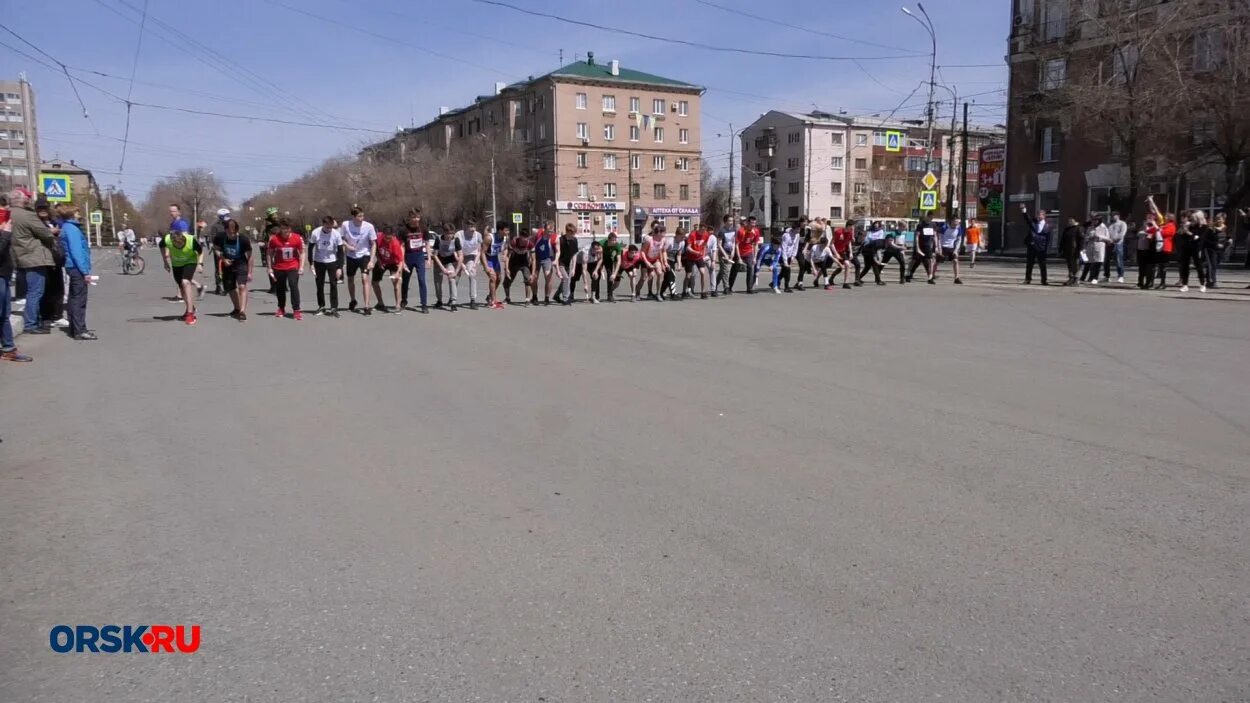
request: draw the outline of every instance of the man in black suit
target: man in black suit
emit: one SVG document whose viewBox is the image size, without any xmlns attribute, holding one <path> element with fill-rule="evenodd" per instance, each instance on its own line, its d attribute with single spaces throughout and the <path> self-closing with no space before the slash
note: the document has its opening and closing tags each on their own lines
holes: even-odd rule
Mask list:
<svg viewBox="0 0 1250 703">
<path fill-rule="evenodd" d="M 1039 211 L 1035 217 L 1030 217 L 1026 206 L 1022 204 L 1020 208 L 1027 229 L 1025 242 L 1026 246 L 1026 272 L 1025 285 L 1031 284 L 1034 265 L 1038 266 L 1040 270 L 1041 285 L 1048 286 L 1047 277 L 1046 258 L 1050 242 L 1053 235 L 1053 228 L 1047 220 L 1044 212 Z"/>
</svg>

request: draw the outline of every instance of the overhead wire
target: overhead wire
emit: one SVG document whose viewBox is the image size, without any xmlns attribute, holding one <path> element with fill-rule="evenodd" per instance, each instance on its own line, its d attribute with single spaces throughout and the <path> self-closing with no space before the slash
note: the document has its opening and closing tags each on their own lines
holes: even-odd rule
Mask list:
<svg viewBox="0 0 1250 703">
<path fill-rule="evenodd" d="M 149 0 L 144 0 L 142 15 L 137 38 L 128 91 L 125 103 L 126 109 L 125 127 L 121 150 L 121 155 L 118 170 L 124 172 L 124 169 L 131 124 L 131 118 L 133 105 L 132 100 L 134 88 L 147 18 L 148 4 Z"/>
<path fill-rule="evenodd" d="M 93 130 L 98 134 L 98 129 L 91 117 L 89 112 L 69 72 L 67 65 L 24 38 L 6 25 L 0 22 L 0 29 L 4 29 L 8 33 L 37 52 L 45 56 L 58 66 L 67 79 L 82 111 L 83 116 L 91 126 Z"/>
</svg>

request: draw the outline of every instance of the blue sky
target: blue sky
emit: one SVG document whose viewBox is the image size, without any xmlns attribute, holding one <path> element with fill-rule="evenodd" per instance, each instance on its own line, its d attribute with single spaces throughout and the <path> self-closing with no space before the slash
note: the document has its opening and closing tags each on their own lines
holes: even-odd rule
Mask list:
<svg viewBox="0 0 1250 703">
<path fill-rule="evenodd" d="M 430 2 L 391 0 L 148 0 L 149 18 L 139 53 L 131 101 L 213 112 L 352 126 L 354 131 L 273 124 L 134 107 L 124 171 L 118 174 L 127 114 L 124 104 L 87 86 L 78 87 L 92 118 L 86 120 L 64 74 L 0 46 L 0 74 L 9 77 L 23 70 L 35 87 L 43 158 L 72 158 L 138 198 L 159 178 L 186 166 L 212 168 L 236 200 L 295 177 L 330 156 L 353 152 L 388 131 L 432 119 L 440 105 L 459 106 L 493 90 L 494 81 L 513 81 L 556 69 L 562 48 L 566 64 L 592 50 L 599 62 L 617 58 L 624 66 L 708 86 L 703 102 L 704 154 L 710 169 L 727 170 L 730 122 L 737 130 L 770 109 L 846 111 L 851 114 L 885 114 L 901 104 L 900 117 L 921 114 L 926 90 L 904 99 L 927 76 L 929 40 L 920 24 L 903 14 L 898 3 L 800 0 L 772 3 L 720 0 L 707 2 L 804 28 L 793 28 L 746 17 L 694 0 L 577 1 L 567 0 L 509 0 L 513 5 L 592 23 L 696 42 L 794 54 L 858 57 L 859 62 L 767 57 L 718 52 L 557 22 L 470 0 Z M 27 12 L 0 21 L 71 69 L 72 74 L 124 98 L 129 90 L 143 0 L 64 0 L 58 3 L 26 4 Z M 973 120 L 986 125 L 1003 121 L 1007 72 L 1003 64 L 1010 3 L 932 0 L 925 6 L 937 27 L 940 80 L 973 97 Z M 0 30 L 0 43 L 50 61 L 11 35 Z M 179 31 L 216 52 L 216 57 L 180 36 Z M 872 57 L 917 55 L 884 61 Z"/>
</svg>

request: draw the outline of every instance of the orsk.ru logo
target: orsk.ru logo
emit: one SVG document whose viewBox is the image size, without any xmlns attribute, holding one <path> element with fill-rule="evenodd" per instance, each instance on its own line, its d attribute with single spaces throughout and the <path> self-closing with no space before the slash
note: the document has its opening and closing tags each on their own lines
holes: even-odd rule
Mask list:
<svg viewBox="0 0 1250 703">
<path fill-rule="evenodd" d="M 49 635 L 50 648 L 56 653 L 176 653 L 190 654 L 197 651 L 200 645 L 200 625 L 128 625 L 124 626 L 114 625 L 95 626 L 91 625 L 60 625 L 52 626 Z"/>
</svg>

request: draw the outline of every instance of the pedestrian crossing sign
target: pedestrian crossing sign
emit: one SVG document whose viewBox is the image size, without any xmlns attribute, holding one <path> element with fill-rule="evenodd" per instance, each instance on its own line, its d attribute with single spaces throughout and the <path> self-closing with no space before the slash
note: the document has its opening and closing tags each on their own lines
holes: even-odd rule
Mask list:
<svg viewBox="0 0 1250 703">
<path fill-rule="evenodd" d="M 512 220 L 513 224 L 521 224 L 523 221 L 523 213 L 518 212 L 514 212 L 512 215 Z"/>
<path fill-rule="evenodd" d="M 938 194 L 936 190 L 926 190 L 920 192 L 920 211 L 932 211 L 938 209 Z"/>
<path fill-rule="evenodd" d="M 41 174 L 39 191 L 45 195 L 48 202 L 53 203 L 71 202 L 72 198 L 72 184 L 69 176 L 61 174 Z"/>
<path fill-rule="evenodd" d="M 103 221 L 103 216 L 102 211 L 96 210 L 90 213 L 89 220 L 92 225 L 102 225 Z"/>
<path fill-rule="evenodd" d="M 887 152 L 891 152 L 896 153 L 901 151 L 903 136 L 901 132 L 895 131 L 887 131 L 885 136 L 886 142 L 885 146 Z"/>
</svg>

